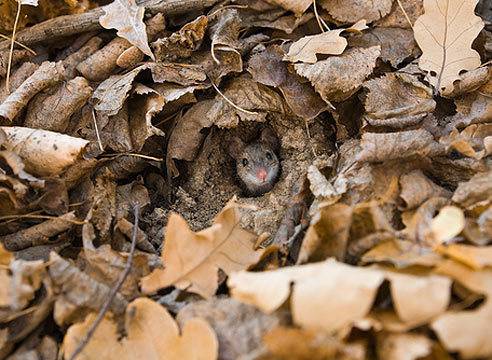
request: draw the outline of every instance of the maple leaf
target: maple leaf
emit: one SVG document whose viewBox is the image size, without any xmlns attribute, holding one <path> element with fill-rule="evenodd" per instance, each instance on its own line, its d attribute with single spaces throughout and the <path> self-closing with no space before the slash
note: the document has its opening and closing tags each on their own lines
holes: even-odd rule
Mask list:
<svg viewBox="0 0 492 360">
<path fill-rule="evenodd" d="M 240 218 L 238 210 L 234 203 L 230 201 L 217 216 L 212 226 L 196 233 L 192 231 L 184 219 L 179 214 L 171 214 L 166 230 L 164 249 L 162 253 L 162 258 L 165 268 L 155 270 L 149 275 L 142 279 L 142 288 L 145 293 L 151 293 L 159 289 L 173 285 L 181 289 L 196 293 L 208 298 L 214 295 L 218 286 L 218 269 L 223 270 L 226 274 L 245 269 L 259 260 L 263 251 L 253 251 L 253 244 L 257 236 L 239 227 Z"/>
<path fill-rule="evenodd" d="M 472 70 L 480 66 L 480 55 L 471 48 L 472 43 L 484 26 L 482 19 L 474 14 L 474 9 L 479 0 L 424 0 L 424 7 L 425 13 L 418 18 L 414 25 L 414 36 L 423 53 L 419 61 L 420 68 L 428 72 L 427 79 L 436 89 L 444 95 L 451 93 L 454 87 L 452 83 L 460 78 L 460 72 L 464 70 Z"/>
<path fill-rule="evenodd" d="M 91 359 L 117 359 L 122 360 L 145 359 L 163 360 L 167 359 L 184 360 L 209 360 L 217 358 L 218 350 L 218 342 L 215 334 L 207 322 L 198 318 L 190 319 L 184 326 L 180 333 L 178 326 L 166 309 L 157 303 L 147 298 L 138 298 L 129 304 L 126 312 L 125 327 L 127 336 L 120 341 L 116 323 L 107 318 L 100 323 L 91 339 L 78 358 Z M 68 359 L 87 332 L 95 318 L 95 314 L 90 314 L 83 323 L 77 323 L 69 328 L 63 342 L 64 358 Z"/>
<path fill-rule="evenodd" d="M 148 44 L 148 40 L 146 30 L 146 26 L 143 20 L 145 9 L 144 7 L 137 6 L 135 0 L 115 0 L 110 4 L 103 7 L 105 14 L 100 17 L 99 21 L 102 26 L 107 29 L 117 29 L 117 35 L 127 40 L 133 45 L 140 49 L 143 53 L 155 60 L 154 56 Z"/>
</svg>

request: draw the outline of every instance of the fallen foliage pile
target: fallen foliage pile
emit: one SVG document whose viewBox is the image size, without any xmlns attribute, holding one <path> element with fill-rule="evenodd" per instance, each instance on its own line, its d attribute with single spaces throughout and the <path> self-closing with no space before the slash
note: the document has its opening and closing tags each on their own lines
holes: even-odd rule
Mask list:
<svg viewBox="0 0 492 360">
<path fill-rule="evenodd" d="M 0 359 L 13 359 L 384 359 L 467 359 L 492 357 L 492 182 L 492 6 L 487 0 L 140 0 L 116 0 L 112 3 L 80 0 L 5 0 L 0 7 L 0 123 Z M 268 126 L 280 139 L 281 176 L 271 192 L 255 197 L 244 196 L 227 149 L 232 138 L 253 141 Z"/>
</svg>

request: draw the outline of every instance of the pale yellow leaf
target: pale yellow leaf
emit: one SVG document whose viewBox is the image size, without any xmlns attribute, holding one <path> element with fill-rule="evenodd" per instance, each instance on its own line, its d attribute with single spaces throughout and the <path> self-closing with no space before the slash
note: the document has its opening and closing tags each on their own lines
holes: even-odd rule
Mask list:
<svg viewBox="0 0 492 360">
<path fill-rule="evenodd" d="M 112 359 L 125 360 L 145 359 L 162 360 L 212 360 L 218 357 L 218 342 L 215 334 L 207 322 L 198 318 L 190 319 L 180 331 L 175 321 L 165 308 L 159 304 L 147 298 L 138 298 L 128 305 L 125 321 L 125 337 L 120 340 L 116 323 L 106 317 L 100 324 L 91 339 L 77 359 L 93 359 L 108 360 Z M 90 314 L 83 323 L 77 323 L 68 329 L 63 342 L 64 358 L 68 359 L 87 332 L 95 318 L 95 314 Z"/>
<path fill-rule="evenodd" d="M 112 3 L 103 7 L 105 14 L 100 17 L 99 21 L 102 26 L 107 29 L 117 29 L 117 35 L 127 40 L 133 45 L 140 49 L 143 53 L 155 60 L 154 56 L 148 44 L 148 40 L 146 30 L 146 26 L 143 20 L 145 9 L 146 8 L 138 6 L 134 0 L 114 0 Z"/>
<path fill-rule="evenodd" d="M 420 68 L 428 72 L 427 79 L 443 95 L 450 94 L 454 87 L 452 83 L 460 78 L 460 72 L 464 70 L 472 70 L 480 66 L 480 55 L 470 47 L 484 25 L 482 19 L 473 13 L 478 0 L 424 0 L 424 9 L 425 13 L 418 18 L 414 25 L 414 36 L 423 53 L 419 61 Z"/>
<path fill-rule="evenodd" d="M 359 32 L 367 28 L 365 20 L 361 20 L 349 28 L 344 29 L 344 28 L 324 32 L 320 34 L 306 36 L 293 43 L 289 48 L 289 52 L 285 55 L 284 60 L 292 62 L 298 62 L 315 63 L 317 60 L 316 54 L 337 55 L 342 54 L 347 45 L 347 40 L 340 34 L 345 31 Z"/>
<path fill-rule="evenodd" d="M 144 292 L 151 293 L 159 289 L 174 285 L 179 288 L 194 292 L 207 298 L 214 295 L 218 286 L 218 269 L 223 270 L 226 274 L 245 269 L 259 260 L 263 250 L 254 251 L 253 247 L 257 236 L 239 227 L 240 216 L 236 205 L 231 201 L 217 216 L 212 226 L 199 232 L 193 232 L 183 218 L 175 213 L 170 216 L 166 229 L 164 249 L 162 253 L 162 258 L 165 268 L 155 270 L 149 275 L 142 279 L 142 288 Z"/>
<path fill-rule="evenodd" d="M 437 216 L 433 218 L 430 227 L 430 232 L 433 240 L 439 243 L 442 243 L 450 240 L 459 234 L 463 229 L 465 225 L 465 217 L 462 210 L 460 208 L 453 206 L 446 206 L 442 208 Z"/>
</svg>

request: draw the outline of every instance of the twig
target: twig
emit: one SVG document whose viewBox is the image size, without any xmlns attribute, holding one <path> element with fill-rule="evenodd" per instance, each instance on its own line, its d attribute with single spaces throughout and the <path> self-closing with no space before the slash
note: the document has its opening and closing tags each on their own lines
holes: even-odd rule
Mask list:
<svg viewBox="0 0 492 360">
<path fill-rule="evenodd" d="M 14 40 L 14 43 L 19 46 L 30 52 L 34 55 L 37 55 L 37 53 L 33 50 L 30 48 L 19 42 Z M 3 38 L 10 41 L 12 40 L 12 38 L 0 33 L 0 38 Z"/>
<path fill-rule="evenodd" d="M 114 287 L 112 288 L 108 298 L 99 312 L 95 320 L 92 324 L 89 330 L 70 357 L 69 360 L 75 360 L 77 356 L 81 353 L 90 340 L 94 334 L 98 326 L 103 319 L 111 304 L 113 300 L 119 291 L 131 270 L 133 259 L 134 254 L 136 246 L 137 234 L 139 215 L 139 206 L 138 204 L 134 206 L 134 225 L 133 229 L 131 246 L 127 261 L 123 272 Z"/>
<path fill-rule="evenodd" d="M 10 74 L 12 62 L 12 58 L 14 49 L 15 39 L 16 27 L 17 29 L 18 21 L 20 16 L 21 8 L 22 5 L 20 0 L 17 0 L 18 4 L 18 6 L 13 29 L 10 48 L 8 62 L 7 66 L 6 83 L 5 82 L 6 88 L 6 93 L 9 94 L 10 92 L 9 88 Z"/>
<path fill-rule="evenodd" d="M 414 29 L 413 28 L 413 26 L 409 17 L 406 11 L 403 7 L 401 1 L 402 0 L 397 0 L 397 2 L 405 17 L 410 26 L 410 28 Z"/>
<path fill-rule="evenodd" d="M 105 13 L 102 7 L 99 7 L 84 13 L 60 16 L 35 25 L 19 32 L 17 37 L 18 41 L 28 46 L 48 40 L 53 40 L 90 31 L 100 30 L 102 27 L 99 23 L 99 17 Z M 146 8 L 147 13 L 154 14 L 161 12 L 168 16 L 177 15 L 203 9 L 214 5 L 219 0 L 139 0 L 136 4 Z M 9 41 L 0 42 L 0 50 L 6 50 L 9 46 Z"/>
<path fill-rule="evenodd" d="M 247 114 L 252 115 L 258 115 L 258 113 L 256 112 L 247 110 L 240 107 L 233 102 L 224 95 L 218 88 L 212 80 L 210 77 L 210 81 L 212 85 L 215 90 L 223 99 L 233 107 L 238 110 Z"/>
<path fill-rule="evenodd" d="M 92 110 L 92 116 L 93 118 L 95 131 L 99 148 L 101 152 L 104 152 L 104 149 L 101 140 L 99 132 L 96 118 L 94 108 Z"/>
</svg>

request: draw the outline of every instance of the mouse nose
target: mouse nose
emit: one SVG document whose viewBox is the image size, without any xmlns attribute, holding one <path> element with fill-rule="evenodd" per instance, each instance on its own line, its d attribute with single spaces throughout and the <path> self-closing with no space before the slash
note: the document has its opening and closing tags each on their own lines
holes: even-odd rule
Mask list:
<svg viewBox="0 0 492 360">
<path fill-rule="evenodd" d="M 256 173 L 257 178 L 262 182 L 266 182 L 265 181 L 267 177 L 267 172 L 265 168 L 261 168 L 257 170 Z"/>
</svg>

